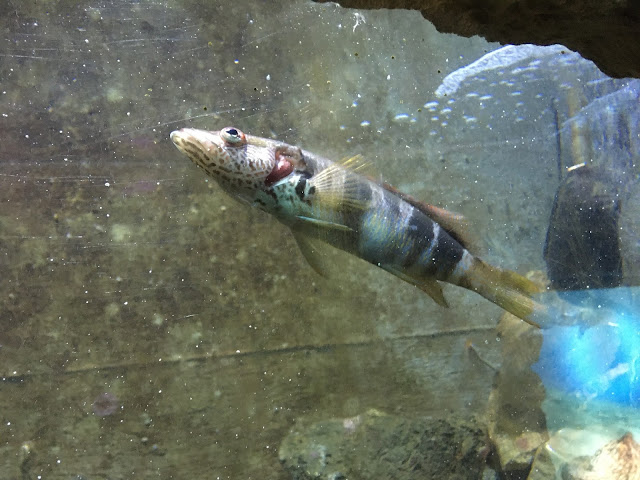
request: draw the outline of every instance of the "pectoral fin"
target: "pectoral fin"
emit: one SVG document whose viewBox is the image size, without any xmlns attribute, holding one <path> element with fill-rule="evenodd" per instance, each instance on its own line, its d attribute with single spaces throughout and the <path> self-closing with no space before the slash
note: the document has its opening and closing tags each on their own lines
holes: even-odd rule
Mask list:
<svg viewBox="0 0 640 480">
<path fill-rule="evenodd" d="M 311 225 L 328 229 L 347 231 L 352 231 L 353 229 L 345 225 L 327 221 L 316 219 L 309 217 L 301 216 L 297 216 L 298 219 L 308 223 L 310 225 Z"/>
<path fill-rule="evenodd" d="M 333 163 L 317 173 L 310 181 L 313 191 L 313 201 L 326 208 L 333 209 L 338 209 L 346 207 L 358 209 L 365 209 L 366 203 L 361 196 L 360 190 L 363 180 L 361 176 L 356 173 L 364 164 L 361 157 L 357 156 L 342 163 Z"/>
</svg>

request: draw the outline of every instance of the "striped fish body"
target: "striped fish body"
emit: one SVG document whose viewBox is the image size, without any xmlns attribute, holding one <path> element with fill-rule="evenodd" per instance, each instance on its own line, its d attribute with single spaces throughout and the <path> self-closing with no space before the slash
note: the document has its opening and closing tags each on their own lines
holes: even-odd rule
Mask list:
<svg viewBox="0 0 640 480">
<path fill-rule="evenodd" d="M 331 202 L 317 201 L 313 183 L 314 174 L 294 174 L 284 182 L 274 185 L 271 192 L 264 192 L 257 196 L 255 203 L 279 219 L 293 230 L 323 241 L 348 252 L 397 275 L 413 279 L 412 283 L 421 284 L 426 278 L 455 283 L 456 268 L 467 254 L 467 261 L 472 258 L 466 249 L 436 222 L 417 208 L 372 180 L 345 172 L 342 181 L 351 183 L 349 195 L 357 200 L 346 201 L 343 193 L 338 191 Z M 328 160 L 312 156 L 308 152 L 302 151 L 310 171 L 323 171 Z"/>
<path fill-rule="evenodd" d="M 386 184 L 374 181 L 356 172 L 357 165 L 343 165 L 290 145 L 244 134 L 232 126 L 218 132 L 188 129 L 173 132 L 170 136 L 177 147 L 218 182 L 228 193 L 273 215 L 291 229 L 302 253 L 316 270 L 322 272 L 323 267 L 314 242 L 320 241 L 341 249 L 367 261 L 422 289 L 441 305 L 447 304 L 438 281 L 446 282 L 472 290 L 526 321 L 535 324 L 533 319 L 542 308 L 530 298 L 539 289 L 533 283 L 513 272 L 492 267 L 470 253 L 463 239 L 463 233 L 456 229 L 457 216 L 417 201 Z"/>
</svg>

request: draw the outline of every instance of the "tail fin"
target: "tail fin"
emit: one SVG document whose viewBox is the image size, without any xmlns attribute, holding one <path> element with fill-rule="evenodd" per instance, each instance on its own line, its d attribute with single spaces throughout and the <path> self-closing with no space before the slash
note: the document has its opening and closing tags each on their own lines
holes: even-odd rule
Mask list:
<svg viewBox="0 0 640 480">
<path fill-rule="evenodd" d="M 466 272 L 464 286 L 478 293 L 495 304 L 524 321 L 538 328 L 541 326 L 533 319 L 544 312 L 546 307 L 533 300 L 532 295 L 542 292 L 542 288 L 532 281 L 510 270 L 504 270 L 490 265 L 475 257 L 471 268 Z"/>
</svg>

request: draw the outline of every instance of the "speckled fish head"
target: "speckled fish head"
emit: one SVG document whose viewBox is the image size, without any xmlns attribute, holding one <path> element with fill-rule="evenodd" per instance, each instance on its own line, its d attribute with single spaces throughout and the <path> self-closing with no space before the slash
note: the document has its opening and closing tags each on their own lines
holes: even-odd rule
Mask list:
<svg viewBox="0 0 640 480">
<path fill-rule="evenodd" d="M 209 131 L 187 128 L 171 132 L 171 139 L 177 148 L 186 155 L 210 176 L 215 179 L 226 189 L 238 193 L 257 191 L 265 189 L 265 180 L 274 169 L 276 165 L 275 153 L 273 148 L 266 148 L 267 144 L 259 142 L 248 141 L 248 136 L 238 129 L 233 127 L 229 127 L 216 131 Z"/>
</svg>

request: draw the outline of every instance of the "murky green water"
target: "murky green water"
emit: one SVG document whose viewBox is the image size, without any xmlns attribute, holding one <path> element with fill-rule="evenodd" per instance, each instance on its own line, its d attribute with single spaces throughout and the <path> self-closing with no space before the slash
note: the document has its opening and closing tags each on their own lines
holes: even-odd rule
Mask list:
<svg viewBox="0 0 640 480">
<path fill-rule="evenodd" d="M 455 287 L 444 287 L 451 308 L 443 310 L 417 289 L 337 251 L 331 278 L 318 277 L 306 264 L 289 233 L 273 219 L 226 196 L 171 145 L 168 133 L 183 126 L 212 129 L 233 125 L 255 135 L 273 137 L 337 160 L 362 154 L 382 178 L 414 196 L 467 216 L 489 262 L 524 273 L 546 270 L 543 251 L 556 191 L 572 165 L 586 162 L 616 173 L 626 238 L 621 245 L 624 285 L 637 285 L 637 226 L 638 81 L 608 79 L 589 63 L 561 47 L 513 49 L 461 71 L 500 45 L 440 34 L 416 12 L 349 10 L 305 1 L 275 2 L 22 2 L 2 1 L 0 56 L 0 391 L 0 477 L 9 479 L 230 478 L 292 478 L 279 459 L 279 445 L 290 432 L 317 421 L 343 418 L 346 436 L 380 412 L 410 420 L 427 416 L 442 419 L 476 418 L 465 430 L 535 442 L 522 448 L 525 458 L 547 435 L 540 378 L 528 370 L 540 347 L 540 333 L 518 331 L 519 324 L 496 330 L 502 311 L 480 297 Z M 399 468 L 398 478 L 452 478 L 441 466 L 411 457 L 413 468 Z M 490 446 L 468 444 L 475 467 L 467 478 L 480 478 Z M 440 424 L 436 442 L 454 458 L 460 451 Z M 497 419 L 508 405 L 516 420 Z M 337 473 L 324 463 L 318 478 Z M 526 462 L 512 469 L 526 479 Z M 639 423 L 625 410 L 630 431 Z M 360 478 L 356 467 L 345 478 Z"/>
</svg>

